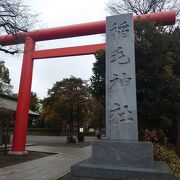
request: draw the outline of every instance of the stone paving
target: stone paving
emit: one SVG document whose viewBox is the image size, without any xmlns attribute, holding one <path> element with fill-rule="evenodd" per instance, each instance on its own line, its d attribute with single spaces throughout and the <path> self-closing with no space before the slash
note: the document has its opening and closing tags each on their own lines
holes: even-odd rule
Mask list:
<svg viewBox="0 0 180 180">
<path fill-rule="evenodd" d="M 0 180 L 55 180 L 59 178 L 69 172 L 70 172 L 70 169 L 71 165 L 75 164 L 78 162 L 88 158 L 91 156 L 91 146 L 81 148 L 75 147 L 70 147 L 62 146 L 58 147 L 54 146 L 38 145 L 34 145 L 36 146 L 29 146 L 25 149 L 32 151 L 36 151 L 52 153 L 56 153 L 58 154 L 53 155 L 43 158 L 11 166 L 3 168 L 0 169 Z M 47 141 L 47 143 L 49 139 L 55 141 L 53 142 L 58 141 L 59 143 L 59 138 L 55 137 L 43 137 L 42 139 Z M 36 139 L 36 142 L 42 138 L 40 137 L 28 137 L 28 141 L 28 143 L 34 143 L 34 141 L 30 140 L 29 139 Z M 61 138 L 62 142 L 64 142 L 65 138 Z M 92 140 L 91 138 L 90 141 Z"/>
</svg>

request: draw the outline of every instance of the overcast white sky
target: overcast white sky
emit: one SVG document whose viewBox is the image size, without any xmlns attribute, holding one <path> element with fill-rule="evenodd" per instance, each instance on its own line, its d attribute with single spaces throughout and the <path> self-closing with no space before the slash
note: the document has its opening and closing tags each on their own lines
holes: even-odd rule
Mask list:
<svg viewBox="0 0 180 180">
<path fill-rule="evenodd" d="M 40 14 L 38 18 L 39 21 L 38 28 L 43 28 L 56 27 L 60 26 L 90 22 L 101 20 L 105 20 L 106 16 L 108 15 L 108 11 L 106 9 L 106 4 L 108 0 L 48 0 L 24 0 L 25 4 L 29 5 L 32 10 L 33 11 Z M 92 73 L 92 69 L 93 63 L 95 59 L 93 55 L 87 56 L 70 57 L 51 59 L 35 60 L 34 67 L 32 87 L 32 91 L 36 92 L 40 98 L 47 96 L 47 90 L 52 87 L 55 82 L 63 79 L 64 78 L 68 78 L 72 75 L 87 80 L 91 77 Z M 45 42 L 37 43 L 36 49 L 45 49 L 57 47 L 73 46 L 85 44 L 91 44 L 104 42 L 104 36 L 100 35 L 94 36 L 83 36 L 85 37 L 49 41 Z M 0 60 L 5 60 L 5 65 L 9 68 L 10 72 L 11 83 L 14 87 L 14 92 L 17 93 L 19 88 L 20 77 L 22 61 L 22 55 L 18 55 L 14 56 L 0 53 Z"/>
</svg>

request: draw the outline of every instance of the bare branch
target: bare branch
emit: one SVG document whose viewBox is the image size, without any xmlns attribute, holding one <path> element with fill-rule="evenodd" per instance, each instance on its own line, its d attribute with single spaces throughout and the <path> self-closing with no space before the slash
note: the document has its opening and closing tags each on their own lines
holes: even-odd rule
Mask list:
<svg viewBox="0 0 180 180">
<path fill-rule="evenodd" d="M 180 11 L 180 1 L 178 0 L 109 0 L 109 3 L 107 3 L 107 8 L 110 12 L 112 15 L 117 14 L 127 13 L 131 12 L 135 14 L 135 15 L 139 15 L 151 13 L 160 12 L 169 10 L 173 10 L 176 11 L 177 16 L 176 17 L 176 22 L 175 26 L 172 26 L 164 27 L 164 31 L 165 30 L 169 32 L 172 32 L 173 29 L 180 25 L 180 17 L 179 19 Z"/>
<path fill-rule="evenodd" d="M 12 51 L 2 48 L 0 48 L 0 51 L 2 51 L 6 53 L 14 55 L 14 54 L 18 53 L 18 50 L 14 50 Z"/>
<path fill-rule="evenodd" d="M 178 12 L 179 15 L 180 5 L 180 4 L 178 0 L 111 0 L 111 1 L 109 0 L 109 4 L 108 2 L 107 7 L 108 8 L 111 14 L 120 14 L 130 12 L 132 12 L 137 15 L 146 14 L 155 12 L 159 12 L 169 10 L 174 10 Z"/>
<path fill-rule="evenodd" d="M 7 34 L 11 34 L 15 36 L 17 36 L 17 33 L 22 32 L 27 32 L 28 29 L 29 31 L 37 21 L 36 19 L 37 15 L 36 14 L 32 15 L 30 10 L 28 6 L 24 5 L 22 0 L 0 0 L 0 35 Z M 20 51 L 17 50 L 19 49 L 12 50 L 1 48 L 0 47 L 0 51 L 2 51 L 6 53 L 14 54 Z"/>
</svg>

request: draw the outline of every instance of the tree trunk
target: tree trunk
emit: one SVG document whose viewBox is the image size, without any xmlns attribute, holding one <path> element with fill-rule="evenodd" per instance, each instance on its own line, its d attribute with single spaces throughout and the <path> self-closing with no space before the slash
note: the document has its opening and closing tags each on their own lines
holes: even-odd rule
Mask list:
<svg viewBox="0 0 180 180">
<path fill-rule="evenodd" d="M 5 135 L 5 154 L 7 154 L 8 148 L 7 146 L 9 141 L 9 123 L 8 123 L 6 128 Z"/>
<path fill-rule="evenodd" d="M 1 126 L 0 127 L 0 145 L 2 145 L 3 141 L 2 143 L 3 135 L 3 130 Z"/>
</svg>

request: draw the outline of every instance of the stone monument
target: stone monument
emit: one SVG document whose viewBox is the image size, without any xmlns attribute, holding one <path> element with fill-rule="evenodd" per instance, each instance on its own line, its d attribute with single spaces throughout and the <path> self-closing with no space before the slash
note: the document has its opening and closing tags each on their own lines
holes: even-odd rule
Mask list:
<svg viewBox="0 0 180 180">
<path fill-rule="evenodd" d="M 134 34 L 132 16 L 129 14 L 119 16 L 107 17 L 106 38 L 106 92 L 106 120 L 107 138 L 111 140 L 133 141 L 138 140 L 137 119 L 136 94 L 135 68 L 134 40 Z"/>
<path fill-rule="evenodd" d="M 71 167 L 72 175 L 72 179 L 89 180 L 111 179 L 122 180 L 172 180 L 176 178 L 168 166 L 163 162 L 157 162 L 153 160 L 152 144 L 148 142 L 139 142 L 138 139 L 136 93 L 135 65 L 134 42 L 134 34 L 132 14 L 128 14 L 124 15 L 112 16 L 106 18 L 106 42 L 107 46 L 106 51 L 106 133 L 107 139 L 93 142 L 92 147 L 92 157 Z"/>
</svg>

